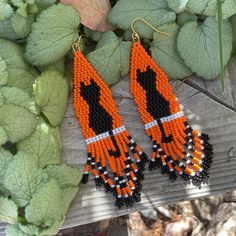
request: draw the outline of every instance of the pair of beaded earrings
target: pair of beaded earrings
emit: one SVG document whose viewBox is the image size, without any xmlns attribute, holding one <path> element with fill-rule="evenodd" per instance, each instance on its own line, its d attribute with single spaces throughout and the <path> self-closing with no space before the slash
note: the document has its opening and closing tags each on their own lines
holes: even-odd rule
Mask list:
<svg viewBox="0 0 236 236">
<path fill-rule="evenodd" d="M 83 176 L 82 182 L 86 184 L 91 167 L 97 187 L 103 185 L 107 191 L 111 191 L 116 198 L 115 205 L 119 207 L 125 206 L 132 206 L 134 202 L 138 202 L 142 199 L 140 193 L 142 185 L 144 167 L 148 159 L 147 155 L 142 151 L 127 131 L 118 112 L 116 103 L 112 97 L 112 92 L 82 54 L 80 50 L 79 42 L 73 45 L 74 53 L 74 106 L 76 115 L 80 122 L 88 151 L 88 155 L 87 162 Z M 167 173 L 172 181 L 176 179 L 178 174 L 186 180 L 191 180 L 200 183 L 203 179 L 208 177 L 207 169 L 209 168 L 213 154 L 212 145 L 208 142 L 209 138 L 207 134 L 200 133 L 192 129 L 188 123 L 179 103 L 165 74 L 148 54 L 142 46 L 140 40 L 139 36 L 133 27 L 136 20 L 141 20 L 159 33 L 164 33 L 156 29 L 143 19 L 137 18 L 132 22 L 133 38 L 133 44 L 131 56 L 130 73 L 130 89 L 144 124 L 145 129 L 153 144 L 153 151 L 149 163 L 149 170 L 153 170 L 160 166 L 162 173 Z M 133 158 L 129 155 L 132 154 Z"/>
</svg>

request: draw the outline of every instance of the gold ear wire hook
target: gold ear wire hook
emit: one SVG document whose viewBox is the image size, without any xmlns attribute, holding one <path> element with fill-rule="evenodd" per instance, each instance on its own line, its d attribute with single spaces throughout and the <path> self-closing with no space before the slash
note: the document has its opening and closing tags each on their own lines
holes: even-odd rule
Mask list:
<svg viewBox="0 0 236 236">
<path fill-rule="evenodd" d="M 73 51 L 81 51 L 81 47 L 80 46 L 83 36 L 84 35 L 80 35 L 77 42 L 75 42 L 72 46 Z"/>
<path fill-rule="evenodd" d="M 133 20 L 131 26 L 132 32 L 133 30 L 132 37 L 134 41 L 140 41 L 140 38 L 138 34 L 135 30 L 134 27 L 134 23 L 139 20 L 146 24 L 148 26 L 155 31 L 164 35 L 169 36 L 171 35 L 167 33 L 159 30 L 152 25 L 148 22 L 145 20 L 141 18 L 137 18 Z"/>
</svg>

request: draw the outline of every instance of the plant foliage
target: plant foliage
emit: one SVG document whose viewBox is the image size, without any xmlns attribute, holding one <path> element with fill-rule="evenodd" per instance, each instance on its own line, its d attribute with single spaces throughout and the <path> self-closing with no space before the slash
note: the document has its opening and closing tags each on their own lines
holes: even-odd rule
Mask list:
<svg viewBox="0 0 236 236">
<path fill-rule="evenodd" d="M 121 77 L 129 73 L 129 63 L 132 40 L 130 26 L 134 19 L 142 18 L 161 30 L 170 33 L 169 37 L 155 32 L 146 25 L 139 21 L 135 22 L 135 28 L 146 48 L 154 59 L 172 79 L 181 79 L 194 73 L 208 80 L 216 78 L 223 70 L 229 59 L 236 51 L 236 0 L 224 0 L 218 1 L 218 7 L 216 0 L 144 0 L 81 0 L 80 2 L 73 0 L 41 0 L 0 0 L 0 146 L 0 221 L 8 223 L 6 230 L 7 236 L 48 235 L 56 235 L 71 202 L 77 191 L 81 176 L 78 170 L 61 163 L 61 142 L 59 126 L 64 116 L 66 108 L 71 79 L 72 57 L 71 45 L 83 34 L 84 38 L 83 51 L 91 63 L 109 85 L 117 83 Z M 220 2 L 221 17 L 218 16 Z"/>
</svg>

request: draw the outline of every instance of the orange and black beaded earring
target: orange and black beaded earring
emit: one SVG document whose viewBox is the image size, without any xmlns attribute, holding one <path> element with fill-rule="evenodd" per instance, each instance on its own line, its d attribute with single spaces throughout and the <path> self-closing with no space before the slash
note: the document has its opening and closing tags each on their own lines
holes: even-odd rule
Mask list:
<svg viewBox="0 0 236 236">
<path fill-rule="evenodd" d="M 96 185 L 99 186 L 104 185 L 106 190 L 112 192 L 116 197 L 116 206 L 121 207 L 124 205 L 128 206 L 132 206 L 135 201 L 139 203 L 140 199 L 141 184 L 143 176 L 144 165 L 147 160 L 146 154 L 140 150 L 139 146 L 135 142 L 129 134 L 122 122 L 121 116 L 118 113 L 116 103 L 112 97 L 112 92 L 82 54 L 80 48 L 81 36 L 79 41 L 73 45 L 74 55 L 74 95 L 73 99 L 76 116 L 79 120 L 88 150 L 88 156 L 84 174 L 82 180 L 83 184 L 88 181 L 89 172 L 91 167 L 93 173 Z M 134 163 L 129 154 L 132 153 L 136 163 Z M 110 169 L 106 168 L 110 165 Z"/>
<path fill-rule="evenodd" d="M 148 54 L 141 45 L 139 36 L 134 29 L 134 25 L 135 21 L 140 20 L 156 31 L 163 34 L 167 34 L 158 30 L 141 18 L 137 18 L 133 22 L 131 27 L 133 32 L 132 36 L 134 41 L 132 49 L 130 75 L 130 88 L 139 111 L 147 133 L 151 139 L 153 144 L 153 152 L 149 164 L 149 169 L 153 171 L 157 167 L 161 167 L 162 173 L 168 173 L 169 177 L 172 181 L 176 179 L 178 174 L 187 180 L 192 179 L 193 182 L 200 183 L 203 179 L 208 177 L 207 169 L 209 168 L 213 155 L 213 150 L 212 145 L 208 142 L 209 138 L 207 134 L 197 132 L 189 125 L 169 82 L 168 78 L 162 70 Z"/>
</svg>

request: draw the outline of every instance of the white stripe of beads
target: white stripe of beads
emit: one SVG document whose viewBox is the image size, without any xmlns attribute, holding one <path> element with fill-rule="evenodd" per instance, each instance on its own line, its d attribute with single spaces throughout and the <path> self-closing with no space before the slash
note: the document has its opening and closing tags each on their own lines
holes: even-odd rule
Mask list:
<svg viewBox="0 0 236 236">
<path fill-rule="evenodd" d="M 96 136 L 89 138 L 85 140 L 86 144 L 88 145 L 92 143 L 96 142 L 105 138 L 109 137 L 109 132 L 105 132 L 105 133 L 100 134 Z M 125 126 L 122 126 L 117 128 L 113 130 L 112 129 L 112 133 L 115 135 L 122 132 L 126 130 Z"/>
<path fill-rule="evenodd" d="M 184 115 L 183 111 L 179 111 L 181 112 L 178 112 L 169 116 L 161 118 L 160 120 L 162 123 L 170 121 L 178 118 L 184 116 Z M 145 129 L 147 129 L 152 128 L 152 127 L 157 125 L 158 124 L 156 120 L 153 121 L 146 124 L 145 125 Z"/>
</svg>

